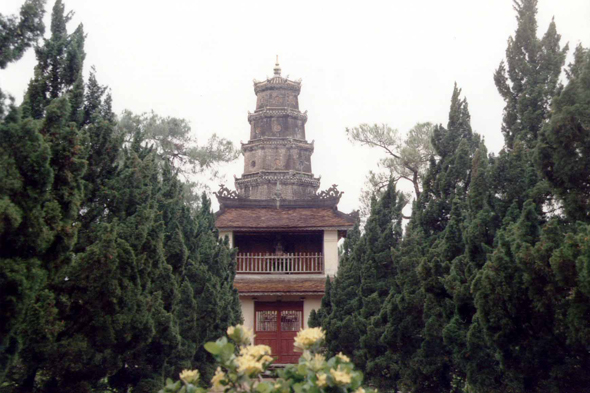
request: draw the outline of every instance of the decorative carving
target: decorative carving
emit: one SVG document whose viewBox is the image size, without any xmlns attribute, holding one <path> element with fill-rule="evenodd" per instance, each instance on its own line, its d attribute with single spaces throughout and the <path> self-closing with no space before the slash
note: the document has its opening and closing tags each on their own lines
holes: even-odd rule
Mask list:
<svg viewBox="0 0 590 393">
<path fill-rule="evenodd" d="M 214 193 L 214 195 L 218 198 L 224 198 L 237 199 L 239 194 L 235 191 L 230 190 L 223 184 L 219 184 L 220 188 L 219 188 L 218 192 Z"/>
<path fill-rule="evenodd" d="M 338 198 L 342 197 L 343 192 L 338 191 L 337 187 L 339 187 L 335 184 L 333 184 L 329 189 L 322 191 L 316 195 L 321 199 Z"/>
<path fill-rule="evenodd" d="M 276 105 L 281 105 L 283 102 L 283 97 L 279 95 L 277 95 L 273 97 L 273 104 Z"/>
</svg>

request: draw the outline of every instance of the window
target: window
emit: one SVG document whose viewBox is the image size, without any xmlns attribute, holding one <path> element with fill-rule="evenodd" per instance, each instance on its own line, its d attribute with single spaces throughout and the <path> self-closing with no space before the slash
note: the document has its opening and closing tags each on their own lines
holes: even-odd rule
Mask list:
<svg viewBox="0 0 590 393">
<path fill-rule="evenodd" d="M 256 331 L 277 331 L 277 311 L 268 311 L 256 311 Z"/>
<path fill-rule="evenodd" d="M 282 310 L 281 313 L 281 331 L 298 331 L 301 329 L 302 311 L 294 310 Z"/>
</svg>

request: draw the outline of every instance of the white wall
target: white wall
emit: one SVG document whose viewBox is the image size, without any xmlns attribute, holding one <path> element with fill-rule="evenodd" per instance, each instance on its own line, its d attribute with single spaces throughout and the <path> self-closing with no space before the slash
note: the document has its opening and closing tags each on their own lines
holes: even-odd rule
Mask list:
<svg viewBox="0 0 590 393">
<path fill-rule="evenodd" d="M 229 239 L 229 247 L 232 248 L 233 248 L 233 232 L 231 231 L 220 231 L 219 233 L 219 237 L 220 239 L 224 239 L 227 236 Z"/>
<path fill-rule="evenodd" d="M 321 298 L 306 298 L 304 301 L 304 308 L 303 312 L 304 316 L 304 328 L 308 328 L 308 322 L 309 316 L 312 310 L 318 310 L 321 306 Z"/>
<path fill-rule="evenodd" d="M 244 326 L 250 328 L 254 332 L 254 316 L 255 318 L 254 309 L 254 300 L 249 298 L 240 298 L 240 302 L 243 316 L 244 320 Z"/>
<path fill-rule="evenodd" d="M 338 268 L 338 230 L 324 230 L 324 252 L 325 274 L 330 276 L 334 276 L 337 272 Z"/>
</svg>

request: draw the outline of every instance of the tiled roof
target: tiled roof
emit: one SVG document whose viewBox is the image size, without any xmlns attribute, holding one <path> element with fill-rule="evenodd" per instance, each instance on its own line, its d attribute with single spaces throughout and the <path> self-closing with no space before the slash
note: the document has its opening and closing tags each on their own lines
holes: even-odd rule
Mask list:
<svg viewBox="0 0 590 393">
<path fill-rule="evenodd" d="M 284 276 L 248 277 L 244 277 L 236 276 L 234 284 L 240 295 L 288 294 L 319 294 L 323 295 L 325 288 L 325 277 L 309 278 L 298 277 L 292 278 L 288 278 Z"/>
<path fill-rule="evenodd" d="M 298 208 L 284 209 L 262 208 L 226 208 L 218 213 L 216 220 L 216 226 L 220 229 L 274 229 L 323 228 L 348 229 L 353 227 L 355 221 L 352 216 L 338 211 L 331 208 Z"/>
</svg>

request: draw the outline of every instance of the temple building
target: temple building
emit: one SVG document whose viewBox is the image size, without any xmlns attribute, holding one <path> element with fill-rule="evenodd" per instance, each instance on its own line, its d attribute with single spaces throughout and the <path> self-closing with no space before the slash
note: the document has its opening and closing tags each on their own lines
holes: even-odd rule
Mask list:
<svg viewBox="0 0 590 393">
<path fill-rule="evenodd" d="M 315 145 L 306 141 L 307 112 L 300 112 L 298 100 L 302 82 L 283 78 L 277 59 L 273 77 L 261 82 L 254 81 L 254 90 L 257 97 L 256 111 L 247 115 L 250 126 L 250 140 L 241 146 L 244 157 L 244 174 L 235 180 L 236 191 L 231 191 L 223 185 L 216 195 L 221 208 L 216 215 L 216 224 L 221 237 L 228 237 L 231 246 L 237 248 L 235 286 L 239 293 L 245 325 L 254 330 L 256 344 L 270 345 L 279 365 L 298 361 L 299 354 L 293 351 L 293 339 L 299 330 L 306 327 L 310 312 L 320 307 L 327 275 L 334 276 L 338 267 L 338 241 L 354 226 L 355 216 L 338 211 L 337 206 L 342 194 L 335 185 L 319 193 L 320 181 L 312 172 L 311 158 Z"/>
</svg>

